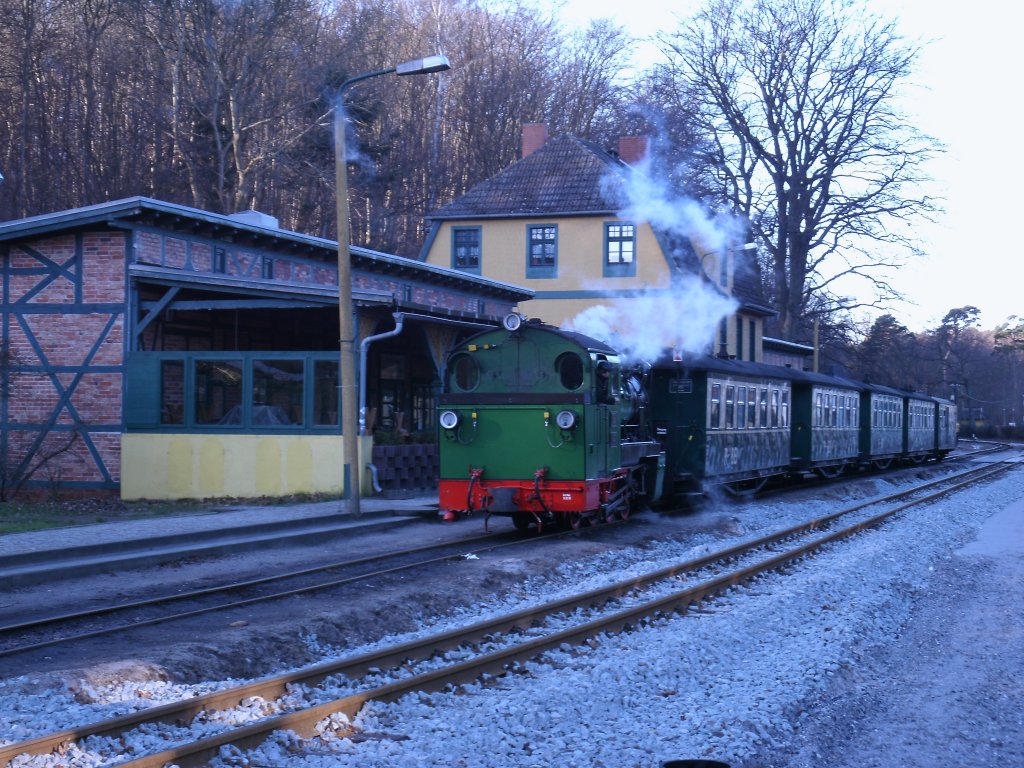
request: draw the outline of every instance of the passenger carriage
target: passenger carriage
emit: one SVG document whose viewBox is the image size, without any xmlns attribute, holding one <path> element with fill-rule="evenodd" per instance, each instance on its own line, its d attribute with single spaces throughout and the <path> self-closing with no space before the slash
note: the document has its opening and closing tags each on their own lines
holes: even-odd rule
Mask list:
<svg viewBox="0 0 1024 768">
<path fill-rule="evenodd" d="M 755 363 L 747 363 L 712 357 L 703 357 L 684 362 L 664 359 L 654 366 L 650 374 L 651 420 L 666 452 L 666 492 L 671 499 L 698 492 L 705 483 L 722 484 L 735 493 L 757 491 L 769 478 L 786 474 L 790 460 L 790 428 L 791 385 L 786 369 Z"/>
<path fill-rule="evenodd" d="M 895 389 L 879 385 L 867 384 L 861 394 L 860 417 L 860 443 L 863 462 L 882 469 L 888 468 L 893 462 L 900 459 L 904 453 L 904 393 Z"/>
<path fill-rule="evenodd" d="M 824 477 L 833 477 L 860 464 L 861 451 L 860 440 L 860 415 L 862 384 L 844 379 L 810 372 L 793 372 L 792 467 L 795 472 L 812 471 Z"/>
<path fill-rule="evenodd" d="M 935 398 L 920 394 L 907 394 L 904 400 L 904 442 L 906 459 L 918 463 L 936 456 L 937 442 L 937 423 L 938 411 Z"/>
<path fill-rule="evenodd" d="M 958 423 L 956 404 L 950 401 L 938 398 L 934 398 L 936 405 L 936 434 L 935 441 L 936 451 L 940 460 L 956 447 Z"/>
</svg>

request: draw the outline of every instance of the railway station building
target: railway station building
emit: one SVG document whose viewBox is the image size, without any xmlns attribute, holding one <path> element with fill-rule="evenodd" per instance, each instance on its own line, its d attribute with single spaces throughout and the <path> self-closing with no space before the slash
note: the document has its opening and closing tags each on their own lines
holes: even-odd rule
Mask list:
<svg viewBox="0 0 1024 768">
<path fill-rule="evenodd" d="M 673 301 L 680 285 L 696 279 L 707 292 L 733 299 L 735 310 L 719 322 L 710 352 L 727 357 L 760 362 L 764 360 L 764 319 L 774 314 L 763 298 L 758 264 L 751 248 L 734 234 L 714 243 L 702 243 L 696 236 L 641 217 L 645 208 L 630 190 L 645 186 L 634 183 L 648 146 L 644 137 L 623 137 L 613 152 L 567 133 L 549 139 L 543 123 L 523 126 L 521 159 L 448 204 L 428 214 L 429 233 L 419 256 L 425 263 L 530 288 L 533 297 L 521 305 L 523 313 L 561 327 L 591 308 L 615 302 L 623 306 L 664 296 Z M 677 200 L 676 204 L 681 218 L 686 214 Z"/>
<path fill-rule="evenodd" d="M 4 488 L 119 492 L 125 500 L 278 496 L 307 493 L 344 494 L 340 413 L 339 346 L 337 243 L 280 229 L 273 218 L 253 211 L 227 216 L 142 197 L 132 198 L 0 224 L 3 318 L 0 352 L 0 464 Z M 356 393 L 365 417 L 360 442 L 362 487 L 415 487 L 417 477 L 373 475 L 365 465 L 388 455 L 376 443 L 422 444 L 422 456 L 393 463 L 407 473 L 420 467 L 432 483 L 430 449 L 436 447 L 433 408 L 444 353 L 460 337 L 495 324 L 533 291 L 477 273 L 354 247 L 350 249 L 357 348 L 366 384 Z"/>
</svg>

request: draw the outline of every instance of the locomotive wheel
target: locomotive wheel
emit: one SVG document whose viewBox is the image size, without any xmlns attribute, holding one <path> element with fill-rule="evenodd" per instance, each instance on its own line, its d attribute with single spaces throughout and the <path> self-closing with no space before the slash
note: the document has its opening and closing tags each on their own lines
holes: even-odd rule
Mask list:
<svg viewBox="0 0 1024 768">
<path fill-rule="evenodd" d="M 616 516 L 623 520 L 628 520 L 630 516 L 632 511 L 630 506 L 628 502 L 620 505 L 616 511 Z"/>
<path fill-rule="evenodd" d="M 582 512 L 569 512 L 566 516 L 567 523 L 571 529 L 576 530 L 582 527 L 585 518 Z"/>
<path fill-rule="evenodd" d="M 525 513 L 515 513 L 512 517 L 513 524 L 516 529 L 520 531 L 526 531 L 534 521 L 533 516 Z"/>
</svg>

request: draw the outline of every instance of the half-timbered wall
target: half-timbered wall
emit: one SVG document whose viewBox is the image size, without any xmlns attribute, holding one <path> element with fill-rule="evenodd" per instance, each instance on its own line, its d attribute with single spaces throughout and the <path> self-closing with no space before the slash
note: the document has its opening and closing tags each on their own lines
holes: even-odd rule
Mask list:
<svg viewBox="0 0 1024 768">
<path fill-rule="evenodd" d="M 122 429 L 122 392 L 124 355 L 125 235 L 117 232 L 81 232 L 7 247 L 2 251 L 3 345 L 7 352 L 3 373 L 6 393 L 1 413 L 0 450 L 8 488 L 27 478 L 26 487 L 51 485 L 112 490 L 120 481 L 120 436 Z"/>
<path fill-rule="evenodd" d="M 135 263 L 178 269 L 187 272 L 215 274 L 260 281 L 324 287 L 337 285 L 337 263 L 254 248 L 229 242 L 166 233 L 158 230 L 139 228 L 135 233 L 134 258 Z M 513 309 L 514 303 L 482 298 L 468 290 L 444 287 L 355 268 L 351 279 L 354 291 L 384 291 L 402 304 L 427 309 L 438 309 L 473 316 L 488 316 L 499 319 Z"/>
<path fill-rule="evenodd" d="M 155 201 L 131 200 L 109 204 L 109 212 L 97 216 L 95 208 L 72 212 L 82 223 L 70 223 L 64 213 L 6 224 L 0 248 L 0 334 L 0 479 L 6 492 L 31 474 L 25 487 L 122 491 L 124 498 L 165 498 L 340 491 L 337 469 L 343 463 L 337 425 L 322 425 L 307 415 L 293 425 L 265 429 L 248 422 L 234 427 L 165 423 L 162 418 L 139 422 L 139 392 L 158 383 L 135 378 L 141 356 L 174 357 L 182 371 L 204 353 L 227 350 L 275 360 L 337 353 L 337 263 L 330 242 L 254 228 Z M 393 310 L 431 315 L 430 323 L 409 322 L 405 334 L 373 345 L 369 353 L 370 394 L 387 368 L 389 408 L 403 402 L 414 416 L 429 392 L 431 363 L 438 364 L 452 336 L 467 329 L 446 321 L 496 321 L 513 308 L 521 290 L 474 283 L 388 254 L 353 252 L 353 289 L 366 333 L 390 330 Z M 403 358 L 406 378 L 396 378 L 394 359 Z M 168 393 L 168 402 L 188 396 L 183 382 L 181 391 Z M 383 408 L 376 415 L 382 429 L 388 420 Z M 410 428 L 395 418 L 393 429 Z"/>
</svg>

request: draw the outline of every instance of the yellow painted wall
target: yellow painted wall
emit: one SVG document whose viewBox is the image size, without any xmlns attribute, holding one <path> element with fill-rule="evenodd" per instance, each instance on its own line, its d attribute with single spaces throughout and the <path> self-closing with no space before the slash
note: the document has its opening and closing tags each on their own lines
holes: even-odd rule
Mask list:
<svg viewBox="0 0 1024 768">
<path fill-rule="evenodd" d="M 306 493 L 343 494 L 343 453 L 341 437 L 336 435 L 246 435 L 152 434 L 135 433 L 122 435 L 121 466 L 121 497 L 126 500 L 151 499 L 155 500 L 196 499 L 225 497 L 248 498 L 263 496 L 283 496 Z M 366 437 L 360 442 L 363 457 L 371 456 L 372 438 Z M 370 490 L 367 473 L 362 471 L 363 494 Z"/>
<path fill-rule="evenodd" d="M 636 233 L 636 276 L 604 278 L 604 223 L 620 219 L 582 216 L 581 217 L 447 221 L 442 223 L 431 245 L 426 261 L 436 266 L 451 267 L 452 227 L 481 227 L 481 276 L 529 288 L 539 292 L 618 292 L 634 290 L 653 292 L 670 289 L 671 271 L 650 224 L 638 223 Z M 528 225 L 558 224 L 558 265 L 556 278 L 526 278 L 526 238 Z M 563 326 L 591 306 L 608 304 L 611 299 L 628 301 L 627 297 L 613 297 L 536 298 L 520 303 L 518 309 L 528 318 L 537 318 L 556 326 Z M 734 266 L 731 254 L 714 252 L 694 239 L 692 244 L 707 278 L 728 293 L 733 291 Z M 749 359 L 748 319 L 756 320 L 755 360 L 763 360 L 762 343 L 763 319 L 744 317 L 744 360 Z M 735 355 L 737 350 L 735 317 L 727 319 L 727 354 Z M 720 284 L 724 259 L 727 283 Z M 720 351 L 717 333 L 712 349 Z"/>
<path fill-rule="evenodd" d="M 451 231 L 453 226 L 481 226 L 481 276 L 525 287 L 539 292 L 648 290 L 669 288 L 671 278 L 667 262 L 649 225 L 637 225 L 636 273 L 634 277 L 604 277 L 604 223 L 618 220 L 607 216 L 443 222 L 427 255 L 427 263 L 451 268 Z M 541 224 L 558 224 L 558 257 L 556 278 L 526 278 L 527 255 L 526 248 L 527 226 Z M 520 306 L 527 315 L 558 325 L 590 306 L 603 303 L 608 300 L 597 297 L 586 299 L 534 299 Z"/>
</svg>

